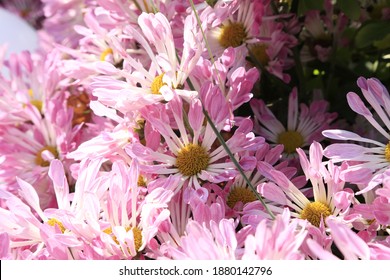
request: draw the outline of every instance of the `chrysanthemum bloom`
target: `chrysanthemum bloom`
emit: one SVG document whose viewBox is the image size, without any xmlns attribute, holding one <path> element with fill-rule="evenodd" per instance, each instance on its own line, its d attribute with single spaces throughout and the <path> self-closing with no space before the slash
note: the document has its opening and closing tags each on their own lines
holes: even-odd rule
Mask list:
<svg viewBox="0 0 390 280">
<path fill-rule="evenodd" d="M 318 142 L 325 138 L 320 133 L 325 129 L 330 128 L 330 124 L 336 119 L 337 113 L 327 113 L 328 102 L 324 100 L 314 101 L 308 106 L 302 103 L 298 110 L 298 102 L 297 89 L 294 88 L 289 97 L 287 120 L 287 126 L 284 126 L 275 116 L 262 100 L 258 99 L 253 99 L 249 102 L 254 113 L 255 125 L 254 132 L 259 135 L 265 138 L 268 142 L 276 144 L 284 144 L 284 157 L 290 158 L 297 158 L 296 149 L 301 148 L 305 150 L 314 141 Z"/>
<path fill-rule="evenodd" d="M 46 102 L 58 92 L 60 80 L 63 78 L 58 71 L 58 65 L 60 58 L 58 51 L 54 51 L 48 54 L 35 53 L 31 53 L 27 51 L 22 51 L 24 52 L 11 54 L 9 60 L 4 64 L 8 66 L 8 76 L 0 76 L 0 124 L 18 124 L 25 121 L 31 121 L 29 114 L 24 110 L 27 104 L 33 104 L 41 114 L 45 114 L 46 108 Z"/>
<path fill-rule="evenodd" d="M 206 33 L 207 38 L 212 54 L 218 56 L 222 54 L 225 49 L 231 47 L 235 48 L 240 47 L 246 47 L 247 44 L 257 42 L 257 38 L 259 25 L 263 11 L 263 4 L 259 1 L 245 0 L 243 1 L 234 1 L 225 4 L 232 7 L 229 9 L 223 6 L 215 6 L 213 13 L 215 13 L 216 18 L 212 17 L 208 15 L 207 19 L 211 18 L 214 22 L 209 23 L 213 27 Z M 211 12 L 206 9 L 207 14 Z M 215 27 L 213 26 L 217 23 L 220 23 Z"/>
<path fill-rule="evenodd" d="M 106 61 L 121 69 L 123 60 L 120 54 L 114 50 L 112 37 L 120 38 L 122 30 L 120 23 L 114 19 L 112 17 L 108 12 L 100 8 L 99 10 L 95 9 L 95 10 L 90 9 L 85 11 L 84 20 L 86 26 L 76 25 L 75 30 L 83 38 L 79 40 L 78 48 L 62 46 L 57 47 L 68 56 L 63 61 L 63 65 L 60 70 L 65 74 L 67 78 L 72 78 L 86 86 L 89 84 L 92 77 L 98 74 L 96 62 L 102 61 Z M 119 43 L 124 44 L 120 39 L 114 43 Z M 98 22 L 100 18 L 102 22 Z M 135 48 L 135 45 L 131 48 Z"/>
<path fill-rule="evenodd" d="M 127 150 L 130 155 L 138 158 L 146 163 L 143 168 L 148 172 L 163 175 L 172 174 L 181 178 L 181 182 L 177 188 L 176 192 L 186 183 L 190 187 L 201 188 L 201 181 L 218 183 L 233 178 L 237 171 L 233 163 L 228 160 L 228 155 L 223 147 L 212 148 L 213 144 L 217 139 L 209 123 L 204 124 L 205 118 L 202 111 L 202 106 L 199 100 L 195 99 L 190 103 L 188 116 L 184 116 L 183 109 L 183 104 L 180 97 L 176 96 L 168 104 L 167 108 L 160 106 L 149 106 L 141 111 L 142 116 L 154 127 L 158 129 L 165 141 L 165 148 L 156 151 L 137 143 L 128 146 Z M 217 86 L 206 85 L 201 91 L 205 107 L 219 132 L 231 118 L 226 101 Z M 264 142 L 264 138 L 256 138 L 251 131 L 252 125 L 249 119 L 238 128 L 226 143 L 233 154 L 246 150 L 256 149 Z M 168 114 L 172 114 L 174 120 L 171 124 Z M 180 137 L 175 132 L 172 127 L 177 127 Z M 188 122 L 184 122 L 186 118 Z"/>
<path fill-rule="evenodd" d="M 10 254 L 14 255 L 14 259 L 73 259 L 75 255 L 72 255 L 73 250 L 82 250 L 83 245 L 78 238 L 65 227 L 60 218 L 63 215 L 73 215 L 70 204 L 71 199 L 69 193 L 69 187 L 63 183 L 64 177 L 63 166 L 58 162 L 59 166 L 51 168 L 52 173 L 57 173 L 56 178 L 61 183 L 55 184 L 55 195 L 59 209 L 50 209 L 42 210 L 40 206 L 41 202 L 34 187 L 25 181 L 17 179 L 20 189 L 19 195 L 22 199 L 4 190 L 0 190 L 0 199 L 5 201 L 6 208 L 2 209 L 1 213 L 0 232 L 7 232 L 10 246 Z M 62 176 L 55 171 L 53 169 L 62 170 Z M 77 196 L 72 200 L 77 202 Z"/>
<path fill-rule="evenodd" d="M 266 219 L 260 222 L 260 223 L 256 228 L 255 235 L 248 235 L 245 241 L 244 253 L 241 260 L 303 260 L 305 257 L 304 253 L 299 249 L 305 239 L 307 234 L 305 222 L 297 219 L 291 219 L 289 210 L 286 208 L 282 214 L 276 216 L 274 221 Z"/>
<path fill-rule="evenodd" d="M 167 202 L 171 199 L 173 192 L 169 191 L 165 185 L 146 193 L 146 188 L 138 185 L 139 177 L 138 166 L 136 160 L 132 162 L 130 167 L 123 161 L 115 161 L 110 171 L 105 172 L 101 170 L 104 159 L 88 160 L 81 160 L 80 168 L 77 177 L 73 198 L 70 202 L 69 187 L 63 169 L 59 161 L 52 161 L 50 175 L 53 180 L 55 189 L 62 191 L 57 193 L 57 197 L 60 206 L 69 212 L 56 215 L 66 230 L 76 236 L 83 245 L 83 251 L 73 252 L 73 256 L 78 259 L 131 259 L 137 256 L 142 256 L 141 252 L 157 232 L 157 228 L 161 222 L 168 218 L 169 212 L 164 210 L 167 206 Z M 172 183 L 168 179 L 167 183 Z"/>
<path fill-rule="evenodd" d="M 180 246 L 173 246 L 173 244 L 166 244 L 163 249 L 171 259 L 182 260 L 233 260 L 237 259 L 237 253 L 238 245 L 234 221 L 232 220 L 223 219 L 218 223 L 211 221 L 209 227 L 196 221 L 189 221 L 186 227 L 186 232 L 185 236 L 181 237 Z M 200 247 L 199 244 L 203 244 Z"/>
<path fill-rule="evenodd" d="M 348 92 L 347 97 L 348 103 L 351 109 L 358 114 L 366 118 L 369 123 L 380 133 L 387 139 L 388 143 L 382 143 L 375 140 L 366 138 L 349 131 L 336 129 L 323 131 L 323 135 L 332 139 L 346 141 L 352 141 L 364 143 L 365 145 L 350 143 L 342 143 L 332 144 L 324 149 L 324 155 L 329 158 L 335 163 L 344 162 L 347 164 L 347 168 L 342 172 L 343 179 L 346 181 L 359 184 L 362 188 L 359 193 L 367 192 L 383 182 L 384 177 L 383 173 L 389 169 L 390 155 L 390 120 L 388 116 L 390 109 L 389 103 L 390 99 L 389 93 L 380 81 L 374 78 L 367 79 L 360 77 L 357 82 L 362 92 L 364 97 L 377 114 L 380 120 L 375 119 L 369 109 L 355 92 Z"/>
<path fill-rule="evenodd" d="M 271 201 L 275 202 L 280 206 L 272 205 L 271 210 L 277 213 L 281 213 L 284 207 L 289 207 L 292 211 L 291 216 L 307 220 L 314 226 L 319 227 L 325 226 L 324 219 L 329 216 L 340 216 L 340 219 L 349 213 L 351 204 L 355 201 L 352 190 L 344 189 L 344 183 L 339 177 L 339 168 L 330 164 L 327 169 L 322 161 L 323 153 L 321 145 L 314 141 L 310 148 L 310 155 L 308 160 L 305 152 L 301 149 L 297 149 L 302 167 L 306 177 L 310 182 L 310 189 L 313 195 L 313 202 L 308 198 L 310 194 L 299 189 L 281 172 L 276 170 L 270 165 L 264 162 L 258 162 L 258 170 L 266 177 L 274 182 L 264 183 L 258 186 L 259 192 L 266 198 Z"/>
<path fill-rule="evenodd" d="M 57 99 L 47 100 L 45 105 L 47 109 L 43 117 L 36 107 L 30 104 L 25 107 L 24 112 L 32 122 L 22 124 L 18 126 L 0 126 L 0 150 L 1 160 L 0 164 L 2 171 L 0 174 L 0 180 L 6 184 L 2 187 L 6 186 L 9 191 L 16 192 L 18 188 L 14 177 L 17 176 L 38 188 L 37 191 L 39 194 L 43 208 L 48 207 L 53 200 L 53 190 L 47 176 L 50 163 L 53 159 L 62 159 L 67 167 L 71 163 L 65 159 L 66 154 L 76 147 L 78 143 L 76 138 L 78 127 L 72 127 L 72 111 L 67 108 L 62 99 L 59 96 Z"/>
<path fill-rule="evenodd" d="M 341 35 L 348 23 L 348 19 L 344 13 L 340 12 L 336 15 L 334 12 L 335 7 L 330 0 L 326 0 L 324 3 L 325 14 L 318 10 L 309 10 L 305 15 L 305 20 L 304 27 L 300 35 L 301 38 L 305 43 L 302 48 L 301 53 L 301 58 L 302 62 L 308 62 L 312 60 L 317 59 L 322 62 L 328 61 L 332 53 L 334 46 L 337 46 L 341 44 Z"/>
<path fill-rule="evenodd" d="M 103 63 L 100 70 L 105 75 L 95 78 L 91 86 L 93 95 L 97 97 L 99 102 L 124 114 L 143 108 L 147 105 L 170 100 L 173 96 L 173 92 L 189 100 L 198 94 L 186 87 L 186 81 L 204 49 L 196 32 L 196 22 L 193 15 L 187 16 L 185 20 L 185 28 L 183 32 L 184 42 L 182 49 L 180 63 L 177 57 L 176 48 L 180 47 L 174 45 L 171 27 L 166 17 L 162 13 L 150 14 L 142 13 L 137 19 L 143 35 L 135 27 L 126 26 L 123 31 L 123 37 L 138 42 L 145 54 L 143 61 L 136 60 L 120 43 L 115 44 L 114 52 L 118 52 L 124 60 L 124 70 L 114 68 L 111 64 Z"/>
</svg>

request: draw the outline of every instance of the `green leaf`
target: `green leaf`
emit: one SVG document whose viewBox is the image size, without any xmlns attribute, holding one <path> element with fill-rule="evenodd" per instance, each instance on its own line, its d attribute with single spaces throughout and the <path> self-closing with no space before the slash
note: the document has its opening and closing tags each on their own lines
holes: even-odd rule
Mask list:
<svg viewBox="0 0 390 280">
<path fill-rule="evenodd" d="M 343 13 L 353 20 L 358 20 L 360 16 L 361 11 L 359 1 L 353 0 L 341 0 L 337 1 L 337 4 Z"/>
<path fill-rule="evenodd" d="M 387 34 L 382 40 L 374 41 L 373 45 L 377 48 L 377 49 L 382 50 L 390 48 L 390 34 Z"/>
<path fill-rule="evenodd" d="M 360 49 L 368 47 L 374 44 L 375 41 L 380 41 L 387 37 L 390 29 L 390 22 L 380 21 L 372 21 L 362 26 L 358 31 L 355 38 L 355 46 Z"/>
</svg>

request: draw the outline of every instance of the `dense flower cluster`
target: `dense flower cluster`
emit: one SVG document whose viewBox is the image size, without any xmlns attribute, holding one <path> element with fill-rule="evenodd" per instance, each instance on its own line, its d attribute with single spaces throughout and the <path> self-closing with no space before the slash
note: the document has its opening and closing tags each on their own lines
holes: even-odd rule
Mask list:
<svg viewBox="0 0 390 280">
<path fill-rule="evenodd" d="M 388 90 L 390 78 L 389 1 L 330 1 L 234 0 L 197 1 L 171 0 L 130 1 L 126 0 L 76 0 L 8 1 L 0 1 L 0 6 L 22 17 L 38 31 L 41 47 L 35 52 L 24 51 L 6 56 L 6 45 L 0 48 L 0 85 L 0 259 L 173 259 L 177 260 L 320 259 L 390 259 L 390 96 Z"/>
</svg>

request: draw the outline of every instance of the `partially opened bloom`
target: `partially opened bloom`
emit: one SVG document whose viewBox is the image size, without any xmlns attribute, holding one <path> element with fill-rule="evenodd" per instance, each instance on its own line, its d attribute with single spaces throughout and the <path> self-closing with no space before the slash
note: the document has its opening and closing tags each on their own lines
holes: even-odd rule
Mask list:
<svg viewBox="0 0 390 280">
<path fill-rule="evenodd" d="M 306 226 L 306 222 L 295 219 L 291 219 L 289 210 L 286 208 L 281 215 L 277 215 L 274 221 L 266 219 L 260 222 L 257 227 L 254 235 L 248 235 L 245 241 L 245 246 L 244 253 L 241 260 L 302 260 L 305 258 L 305 254 L 299 249 L 306 237 L 307 233 L 305 226 Z"/>
<path fill-rule="evenodd" d="M 136 41 L 142 48 L 143 56 L 142 60 L 137 59 L 123 46 L 119 43 L 119 39 L 111 38 L 114 42 L 113 52 L 120 54 L 123 59 L 123 70 L 117 69 L 110 64 L 102 63 L 101 72 L 106 75 L 95 78 L 92 84 L 93 95 L 97 97 L 99 102 L 109 107 L 114 108 L 124 114 L 140 109 L 148 105 L 171 100 L 174 92 L 187 100 L 196 96 L 198 92 L 186 89 L 186 81 L 201 54 L 203 47 L 197 36 L 195 20 L 192 15 L 188 15 L 185 20 L 185 28 L 183 32 L 184 42 L 182 47 L 175 46 L 171 27 L 167 19 L 162 13 L 150 14 L 142 13 L 138 19 L 140 30 L 129 25 L 124 28 L 122 38 Z M 182 49 L 180 63 L 176 53 L 176 48 Z"/>
<path fill-rule="evenodd" d="M 218 223 L 211 221 L 209 226 L 200 223 L 196 221 L 189 221 L 186 227 L 186 232 L 185 236 L 181 237 L 180 245 L 176 247 L 168 243 L 164 249 L 172 259 L 201 260 L 233 260 L 237 259 L 237 239 L 234 221 L 232 220 L 223 219 Z M 197 239 L 197 243 L 193 241 Z"/>
<path fill-rule="evenodd" d="M 381 143 L 376 140 L 363 137 L 349 131 L 337 129 L 323 131 L 323 135 L 332 139 L 344 141 L 350 141 L 350 143 L 338 143 L 332 144 L 325 148 L 324 155 L 336 163 L 344 161 L 348 166 L 342 173 L 343 179 L 349 182 L 363 184 L 360 192 L 367 192 L 383 182 L 384 177 L 383 174 L 389 169 L 390 155 L 390 120 L 388 116 L 390 112 L 390 96 L 387 90 L 381 82 L 374 78 L 367 79 L 360 77 L 357 82 L 362 92 L 364 97 L 378 116 L 379 120 L 375 119 L 370 110 L 356 93 L 350 91 L 347 95 L 348 104 L 354 112 L 365 117 L 372 126 L 387 139 L 388 143 Z M 361 142 L 356 144 L 351 142 Z"/>
</svg>

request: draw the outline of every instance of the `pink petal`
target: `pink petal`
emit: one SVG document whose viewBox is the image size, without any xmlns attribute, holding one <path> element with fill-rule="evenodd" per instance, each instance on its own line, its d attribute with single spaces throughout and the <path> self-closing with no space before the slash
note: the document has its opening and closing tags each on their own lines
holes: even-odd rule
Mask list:
<svg viewBox="0 0 390 280">
<path fill-rule="evenodd" d="M 372 117 L 372 115 L 370 111 L 363 102 L 357 94 L 353 92 L 349 92 L 347 95 L 347 100 L 350 107 L 353 111 L 357 113 L 366 117 Z"/>
<path fill-rule="evenodd" d="M 273 183 L 269 182 L 271 183 L 264 183 L 258 186 L 258 192 L 263 196 L 271 201 L 276 202 L 281 205 L 287 205 L 287 198 L 285 194 L 280 187 L 279 187 Z"/>
<path fill-rule="evenodd" d="M 329 216 L 326 220 L 326 223 L 330 229 L 332 237 L 339 250 L 343 253 L 345 259 L 355 259 L 359 258 L 365 260 L 369 259 L 370 252 L 367 244 L 346 225 L 333 219 Z"/>
</svg>

